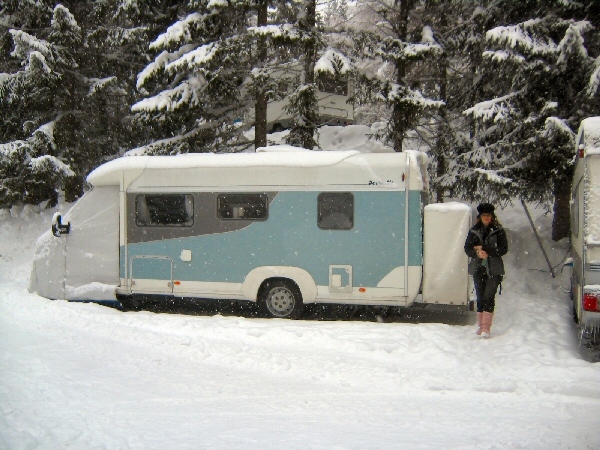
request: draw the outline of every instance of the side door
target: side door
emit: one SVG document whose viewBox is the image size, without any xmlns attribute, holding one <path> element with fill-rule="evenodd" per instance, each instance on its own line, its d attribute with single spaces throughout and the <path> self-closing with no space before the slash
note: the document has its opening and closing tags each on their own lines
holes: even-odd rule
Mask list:
<svg viewBox="0 0 600 450">
<path fill-rule="evenodd" d="M 136 255 L 131 258 L 131 265 L 130 269 L 131 279 L 131 289 L 132 293 L 141 293 L 172 294 L 173 290 L 173 259 L 167 256 L 145 255 Z"/>
<path fill-rule="evenodd" d="M 130 286 L 132 293 L 160 294 L 173 295 L 174 275 L 177 260 L 181 252 L 181 239 L 193 234 L 194 213 L 193 208 L 194 202 L 192 194 L 176 193 L 137 193 L 128 195 L 127 200 L 128 213 L 127 226 L 127 269 Z"/>
</svg>

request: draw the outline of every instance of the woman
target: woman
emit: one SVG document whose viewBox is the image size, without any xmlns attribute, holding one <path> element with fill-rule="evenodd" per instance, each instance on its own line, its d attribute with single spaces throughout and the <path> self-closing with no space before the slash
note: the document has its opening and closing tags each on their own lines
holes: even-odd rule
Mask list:
<svg viewBox="0 0 600 450">
<path fill-rule="evenodd" d="M 469 264 L 469 274 L 473 275 L 477 300 L 477 315 L 478 329 L 476 334 L 489 339 L 495 305 L 495 297 L 497 289 L 501 282 L 505 271 L 502 256 L 508 252 L 508 244 L 506 234 L 496 217 L 493 204 L 483 203 L 477 207 L 478 214 L 476 223 L 469 231 L 464 248 L 467 255 L 472 259 Z"/>
</svg>

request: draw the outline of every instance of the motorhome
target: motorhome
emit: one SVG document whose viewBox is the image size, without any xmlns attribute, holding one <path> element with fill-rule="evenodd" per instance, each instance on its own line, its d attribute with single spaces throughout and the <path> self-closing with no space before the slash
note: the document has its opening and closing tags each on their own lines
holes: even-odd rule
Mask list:
<svg viewBox="0 0 600 450">
<path fill-rule="evenodd" d="M 273 146 L 251 154 L 192 154 L 173 156 L 135 156 L 119 158 L 97 168 L 87 178 L 93 189 L 85 194 L 63 218 L 57 213 L 51 230 L 39 239 L 29 289 L 51 299 L 107 301 L 118 299 L 126 309 L 145 296 L 153 295 L 173 301 L 183 298 L 244 300 L 258 303 L 267 315 L 283 318 L 298 318 L 305 303 L 327 303 L 405 307 L 417 302 L 464 306 L 469 304 L 467 260 L 462 247 L 471 222 L 471 209 L 467 204 L 428 205 L 427 155 L 417 152 L 367 154 L 354 151 L 304 151 L 286 146 Z"/>
<path fill-rule="evenodd" d="M 344 126 L 354 124 L 354 105 L 349 101 L 352 96 L 353 83 L 352 78 L 347 75 L 341 75 L 335 76 L 329 73 L 318 73 L 315 79 L 317 90 L 317 96 L 319 119 L 319 125 Z M 293 118 L 288 111 L 289 101 L 289 95 L 280 99 L 271 101 L 267 104 L 267 129 L 268 133 L 281 131 L 291 128 L 293 124 Z M 283 66 L 273 71 L 271 76 L 280 82 L 284 91 L 288 90 L 292 86 L 298 85 L 304 78 L 303 67 L 297 64 Z M 248 112 L 248 120 L 254 123 L 254 108 Z"/>
<path fill-rule="evenodd" d="M 317 96 L 320 124 L 343 126 L 354 124 L 354 109 L 352 104 L 348 102 L 351 96 L 351 91 L 352 87 L 351 80 L 346 77 L 337 79 L 326 75 L 320 75 L 317 79 Z M 289 104 L 289 97 L 285 97 L 284 99 L 267 103 L 267 128 L 269 132 L 275 132 L 290 128 L 293 124 L 293 118 L 286 109 Z"/>
<path fill-rule="evenodd" d="M 580 126 L 576 140 L 576 156 L 571 195 L 571 254 L 573 261 L 573 265 L 571 273 L 571 292 L 573 300 L 573 313 L 575 321 L 580 325 L 582 336 L 591 335 L 597 337 L 600 329 L 600 117 L 592 117 L 583 120 Z"/>
</svg>

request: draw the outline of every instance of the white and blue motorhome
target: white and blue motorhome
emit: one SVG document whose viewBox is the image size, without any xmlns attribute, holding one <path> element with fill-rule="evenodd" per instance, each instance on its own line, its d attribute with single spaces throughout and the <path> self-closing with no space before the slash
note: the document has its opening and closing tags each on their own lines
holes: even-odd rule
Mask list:
<svg viewBox="0 0 600 450">
<path fill-rule="evenodd" d="M 600 324 L 600 117 L 593 117 L 582 120 L 576 141 L 576 159 L 571 194 L 571 254 L 573 261 L 573 266 L 571 274 L 571 292 L 573 300 L 573 313 L 575 321 L 581 326 L 581 335 L 591 335 L 595 338 L 599 338 Z"/>
<path fill-rule="evenodd" d="M 141 296 L 156 294 L 170 299 L 187 298 L 233 299 L 257 302 L 273 317 L 297 317 L 306 303 L 402 306 L 412 306 L 423 286 L 421 302 L 467 306 L 468 302 L 467 260 L 461 248 L 472 218 L 469 206 L 426 206 L 428 192 L 425 154 L 417 152 L 367 154 L 354 151 L 268 151 L 244 154 L 193 154 L 174 156 L 146 156 L 124 157 L 102 165 L 87 177 L 93 188 L 63 218 L 56 216 L 53 230 L 40 237 L 29 289 L 49 298 L 73 300 L 120 300 L 126 306 Z"/>
</svg>

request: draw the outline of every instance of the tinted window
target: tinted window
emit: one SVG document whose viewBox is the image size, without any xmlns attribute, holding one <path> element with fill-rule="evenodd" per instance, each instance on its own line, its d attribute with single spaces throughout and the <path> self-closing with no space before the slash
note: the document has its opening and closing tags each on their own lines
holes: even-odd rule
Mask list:
<svg viewBox="0 0 600 450">
<path fill-rule="evenodd" d="M 266 194 L 220 194 L 218 198 L 217 213 L 219 218 L 223 219 L 242 220 L 263 220 L 267 218 L 268 214 L 268 200 Z"/>
<path fill-rule="evenodd" d="M 148 195 L 140 195 L 136 197 L 136 224 L 140 226 L 189 226 L 193 225 L 193 199 L 192 195 L 150 194 Z"/>
<path fill-rule="evenodd" d="M 318 198 L 318 226 L 323 229 L 337 230 L 350 229 L 353 227 L 354 215 L 354 201 L 352 193 L 321 193 Z"/>
</svg>

